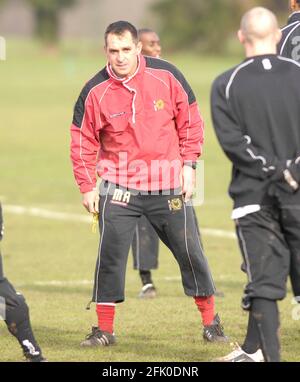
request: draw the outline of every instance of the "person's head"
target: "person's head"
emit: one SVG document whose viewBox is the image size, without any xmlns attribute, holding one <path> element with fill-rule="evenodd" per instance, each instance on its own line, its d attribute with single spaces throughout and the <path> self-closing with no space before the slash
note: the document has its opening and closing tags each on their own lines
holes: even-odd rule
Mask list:
<svg viewBox="0 0 300 382">
<path fill-rule="evenodd" d="M 254 7 L 243 15 L 241 22 L 240 29 L 238 32 L 238 38 L 245 48 L 246 56 L 253 56 L 263 54 L 276 54 L 276 47 L 281 38 L 281 34 L 276 17 L 270 10 L 262 7 Z"/>
<path fill-rule="evenodd" d="M 143 28 L 145 29 L 140 29 L 138 32 L 139 40 L 142 44 L 142 54 L 149 56 L 155 57 L 159 57 L 161 53 L 161 48 L 160 41 L 159 37 L 156 32 L 150 29 L 149 29 Z"/>
<path fill-rule="evenodd" d="M 117 21 L 108 26 L 105 32 L 105 45 L 104 47 L 108 62 L 116 75 L 121 78 L 131 76 L 136 70 L 138 63 L 138 56 L 141 51 L 141 44 L 138 40 L 138 33 L 135 27 L 127 21 Z"/>
<path fill-rule="evenodd" d="M 290 0 L 290 7 L 292 11 L 300 11 L 300 0 Z"/>
</svg>

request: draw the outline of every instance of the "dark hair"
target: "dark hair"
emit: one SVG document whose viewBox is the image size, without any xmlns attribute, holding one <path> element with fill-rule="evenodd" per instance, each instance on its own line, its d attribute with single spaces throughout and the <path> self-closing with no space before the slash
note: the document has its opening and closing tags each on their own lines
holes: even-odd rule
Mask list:
<svg viewBox="0 0 300 382">
<path fill-rule="evenodd" d="M 138 30 L 138 35 L 140 35 L 144 33 L 152 33 L 155 31 L 149 28 L 142 28 Z"/>
<path fill-rule="evenodd" d="M 127 31 L 131 33 L 133 41 L 136 43 L 138 42 L 138 34 L 137 30 L 134 25 L 126 21 L 116 21 L 118 22 L 111 23 L 106 29 L 104 36 L 105 40 L 105 44 L 107 44 L 107 38 L 108 34 L 122 35 Z"/>
</svg>

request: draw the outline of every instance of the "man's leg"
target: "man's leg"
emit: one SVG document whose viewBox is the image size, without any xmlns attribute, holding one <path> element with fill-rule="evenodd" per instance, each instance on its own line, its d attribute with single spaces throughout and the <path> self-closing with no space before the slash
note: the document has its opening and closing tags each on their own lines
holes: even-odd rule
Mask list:
<svg viewBox="0 0 300 382">
<path fill-rule="evenodd" d="M 213 295 L 215 291 L 215 286 L 210 271 L 207 260 L 204 255 L 200 240 L 198 229 L 192 207 L 185 204 L 181 195 L 166 196 L 166 195 L 153 196 L 148 197 L 146 212 L 148 218 L 164 243 L 169 247 L 178 263 L 180 268 L 183 286 L 186 295 L 194 297 L 197 306 L 201 314 L 204 327 L 204 338 L 209 341 L 223 341 L 227 339 L 222 330 L 218 315 L 214 315 L 214 300 Z"/>
<path fill-rule="evenodd" d="M 17 293 L 12 285 L 3 275 L 2 258 L 0 253 L 0 296 L 4 305 L 4 320 L 10 333 L 17 339 L 27 360 L 33 362 L 39 362 L 44 361 L 41 350 L 34 336 L 31 326 L 29 314 L 29 309 L 23 296 L 19 293 Z"/>
<path fill-rule="evenodd" d="M 143 287 L 138 297 L 145 298 L 152 298 L 156 296 L 156 289 L 152 280 L 151 269 L 157 269 L 158 265 L 158 261 L 159 239 L 157 234 L 148 220 L 143 216 L 141 216 L 136 227 L 132 244 L 132 250 L 134 262 L 134 269 L 138 269 L 142 283 Z"/>
<path fill-rule="evenodd" d="M 283 206 L 281 210 L 281 222 L 282 230 L 285 236 L 286 241 L 289 248 L 291 257 L 290 268 L 290 277 L 293 293 L 299 303 L 300 301 L 300 204 L 295 206 Z"/>
<path fill-rule="evenodd" d="M 108 183 L 105 194 L 101 193 L 99 208 L 99 226 L 101 234 L 96 265 L 94 287 L 92 301 L 96 302 L 96 310 L 98 318 L 98 327 L 93 327 L 91 332 L 81 344 L 83 346 L 104 346 L 113 344 L 115 341 L 113 324 L 114 322 L 115 304 L 124 301 L 125 276 L 128 254 L 137 221 L 141 214 L 139 204 L 138 196 L 134 196 L 127 193 L 127 191 L 112 184 Z"/>
<path fill-rule="evenodd" d="M 249 311 L 249 319 L 247 335 L 242 349 L 247 353 L 254 353 L 258 351 L 258 344 L 263 353 L 265 361 L 279 361 L 279 354 L 280 350 L 278 337 L 279 319 L 279 315 L 276 301 L 284 298 L 286 291 L 286 280 L 289 268 L 289 253 L 281 227 L 279 219 L 279 211 L 271 207 L 267 207 L 256 213 L 250 214 L 236 221 L 236 226 L 240 247 L 244 260 L 248 277 L 248 283 L 245 289 L 242 305 L 244 309 Z"/>
</svg>

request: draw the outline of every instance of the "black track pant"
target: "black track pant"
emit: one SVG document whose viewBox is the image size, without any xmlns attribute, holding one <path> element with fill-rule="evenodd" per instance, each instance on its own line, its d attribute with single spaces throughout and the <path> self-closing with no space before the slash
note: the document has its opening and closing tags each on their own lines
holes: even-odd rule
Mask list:
<svg viewBox="0 0 300 382">
<path fill-rule="evenodd" d="M 284 298 L 286 294 L 286 283 L 289 272 L 290 262 L 290 253 L 281 224 L 281 211 L 277 206 L 271 207 L 264 206 L 260 211 L 246 215 L 246 216 L 236 220 L 236 229 L 240 247 L 248 278 L 248 282 L 244 291 L 243 306 L 246 310 L 253 297 L 263 298 L 273 300 L 280 300 Z"/>
<path fill-rule="evenodd" d="M 35 358 L 41 357 L 41 350 L 34 337 L 29 318 L 29 309 L 23 296 L 19 293 L 17 293 L 11 283 L 5 278 L 3 273 L 2 258 L 0 253 L 0 316 L 4 319 L 10 333 L 16 337 L 25 355 L 29 357 Z"/>
<path fill-rule="evenodd" d="M 101 235 L 95 273 L 95 279 L 93 297 L 93 302 L 122 302 L 124 298 L 125 274 L 128 254 L 138 219 L 144 214 L 149 220 L 161 239 L 172 252 L 180 268 L 184 292 L 189 296 L 208 296 L 214 294 L 215 288 L 209 268 L 201 246 L 200 239 L 192 207 L 185 204 L 181 196 L 173 190 L 173 195 L 142 195 L 107 182 L 102 182 L 100 189 L 99 224 Z"/>
<path fill-rule="evenodd" d="M 252 297 L 258 297 L 275 300 L 280 300 L 284 298 L 286 293 L 286 282 L 289 273 L 293 290 L 295 296 L 300 296 L 300 206 L 282 206 L 276 205 L 274 206 L 263 206 L 259 212 L 248 215 L 240 219 L 236 220 L 236 229 L 243 258 L 245 269 L 248 275 L 248 283 L 245 289 L 244 305 L 247 305 Z"/>
<path fill-rule="evenodd" d="M 293 291 L 294 295 L 298 298 L 298 302 L 300 302 L 300 205 L 284 205 L 281 209 L 281 215 L 280 220 L 283 234 L 288 247 L 290 252 L 290 278 Z"/>
<path fill-rule="evenodd" d="M 135 269 L 144 270 L 158 269 L 159 238 L 151 223 L 150 223 L 145 216 L 141 216 L 136 226 L 132 243 L 133 263 Z"/>
<path fill-rule="evenodd" d="M 141 216 L 136 227 L 132 243 L 133 263 L 134 269 L 143 270 L 149 270 L 158 268 L 159 241 L 158 235 L 154 229 L 151 224 L 145 216 Z M 198 223 L 195 211 L 193 211 L 196 222 L 195 222 L 198 227 Z M 200 236 L 201 247 L 202 245 L 201 238 Z"/>
</svg>

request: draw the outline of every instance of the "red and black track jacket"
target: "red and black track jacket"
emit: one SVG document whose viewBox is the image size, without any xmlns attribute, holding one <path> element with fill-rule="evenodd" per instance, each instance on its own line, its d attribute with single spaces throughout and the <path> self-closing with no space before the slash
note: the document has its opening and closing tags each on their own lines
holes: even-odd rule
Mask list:
<svg viewBox="0 0 300 382">
<path fill-rule="evenodd" d="M 139 175 L 139 189 L 144 190 L 160 190 L 179 187 L 179 178 L 178 174 L 184 161 L 196 161 L 200 154 L 203 141 L 203 121 L 200 115 L 193 91 L 180 71 L 173 65 L 163 60 L 139 55 L 138 67 L 134 75 L 126 80 L 117 78 L 108 65 L 93 77 L 82 90 L 75 106 L 73 120 L 71 128 L 71 157 L 75 177 L 82 193 L 90 191 L 96 186 L 96 172 L 103 179 L 128 187 L 132 184 L 131 180 Z M 152 162 L 173 163 L 179 167 L 166 176 L 160 176 L 154 180 L 150 177 Z M 148 172 L 143 171 L 139 165 L 140 161 L 147 166 Z"/>
</svg>

